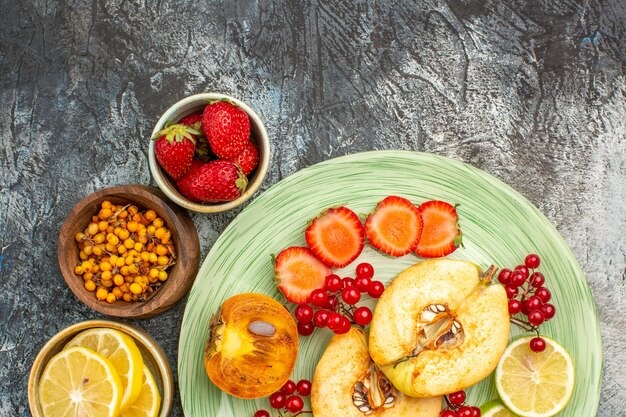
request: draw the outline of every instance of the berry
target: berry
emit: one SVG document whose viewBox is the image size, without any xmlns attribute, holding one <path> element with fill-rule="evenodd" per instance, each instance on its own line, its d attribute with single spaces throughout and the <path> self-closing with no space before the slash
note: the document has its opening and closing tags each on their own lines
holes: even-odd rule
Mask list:
<svg viewBox="0 0 626 417">
<path fill-rule="evenodd" d="M 417 244 L 422 232 L 423 224 L 420 214 L 414 204 L 404 198 L 396 196 L 389 196 L 379 202 L 374 211 L 368 217 L 365 224 L 365 232 L 368 239 L 373 246 L 382 252 L 394 256 L 402 256 L 411 252 Z"/>
<path fill-rule="evenodd" d="M 270 415 L 268 411 L 264 410 L 259 410 L 257 411 L 256 411 L 253 417 L 270 417 Z"/>
<path fill-rule="evenodd" d="M 249 117 L 245 111 L 229 102 L 219 101 L 208 105 L 204 108 L 202 120 L 202 128 L 207 138 L 212 151 L 220 158 L 234 158 L 242 152 L 247 144 L 250 140 L 250 121 Z"/>
<path fill-rule="evenodd" d="M 300 335 L 304 336 L 308 336 L 312 334 L 315 329 L 315 327 L 314 323 L 310 322 L 306 323 L 299 323 L 297 326 L 298 331 Z"/>
<path fill-rule="evenodd" d="M 344 302 L 350 305 L 352 305 L 357 304 L 361 297 L 359 290 L 354 287 L 347 287 L 342 290 L 341 295 L 342 298 Z"/>
<path fill-rule="evenodd" d="M 460 405 L 464 403 L 466 399 L 466 394 L 465 392 L 461 390 L 461 391 L 454 392 L 448 395 L 448 399 L 451 403 L 456 405 Z"/>
<path fill-rule="evenodd" d="M 380 297 L 384 291 L 384 286 L 382 282 L 378 281 L 372 281 L 368 290 L 368 293 L 371 297 L 376 299 Z"/>
<path fill-rule="evenodd" d="M 355 272 L 357 277 L 366 277 L 371 279 L 373 277 L 374 273 L 374 269 L 372 265 L 368 263 L 361 263 L 357 265 Z"/>
<path fill-rule="evenodd" d="M 341 268 L 346 266 L 356 259 L 361 252 L 364 246 L 364 239 L 365 233 L 358 215 L 346 207 L 336 207 L 327 209 L 311 222 L 305 233 L 305 237 L 307 244 L 316 256 L 319 259 L 328 266 Z"/>
<path fill-rule="evenodd" d="M 500 271 L 498 275 L 498 280 L 502 285 L 506 285 L 510 283 L 512 271 L 510 269 L 506 268 L 501 270 Z"/>
<path fill-rule="evenodd" d="M 320 328 L 326 327 L 327 325 L 327 321 L 329 314 L 330 313 L 326 310 L 317 310 L 319 311 L 315 312 L 313 321 L 315 325 L 316 326 Z"/>
<path fill-rule="evenodd" d="M 319 260 L 315 256 L 307 247 L 297 247 L 293 246 L 284 250 L 276 257 L 275 274 L 279 289 L 290 302 L 297 303 L 303 303 L 307 302 L 312 291 L 323 286 L 325 281 L 325 277 L 331 274 L 331 270 Z"/>
<path fill-rule="evenodd" d="M 310 305 L 306 304 L 299 304 L 296 308 L 294 312 L 294 316 L 296 320 L 300 323 L 305 324 L 311 322 L 313 319 L 313 309 Z"/>
<path fill-rule="evenodd" d="M 545 280 L 544 275 L 540 272 L 534 272 L 530 277 L 530 285 L 537 288 L 540 287 L 544 284 Z"/>
<path fill-rule="evenodd" d="M 332 275 L 327 276 L 325 280 L 325 283 L 324 288 L 330 292 L 334 292 L 339 291 L 342 287 L 342 281 L 340 277 L 335 274 L 330 274 Z"/>
<path fill-rule="evenodd" d="M 304 380 L 300 380 L 297 384 L 297 390 L 299 395 L 304 396 L 308 396 L 311 394 L 312 384 L 309 380 L 303 379 Z"/>
<path fill-rule="evenodd" d="M 533 310 L 535 311 L 530 311 L 528 315 L 528 322 L 532 325 L 536 327 L 540 325 L 544 322 L 544 317 L 543 313 L 539 310 Z"/>
<path fill-rule="evenodd" d="M 281 392 L 280 391 L 273 393 L 269 398 L 270 406 L 275 409 L 280 409 L 284 407 L 286 400 L 286 396 Z"/>
<path fill-rule="evenodd" d="M 348 318 L 341 316 L 341 322 L 339 326 L 334 332 L 337 334 L 343 334 L 347 333 L 350 329 L 351 328 L 351 324 Z"/>
<path fill-rule="evenodd" d="M 304 401 L 298 396 L 295 395 L 288 398 L 287 399 L 285 403 L 285 407 L 288 412 L 295 413 L 301 411 L 304 406 Z"/>
<path fill-rule="evenodd" d="M 440 415 L 440 417 L 457 417 L 457 415 L 454 411 L 450 410 L 444 410 Z"/>
<path fill-rule="evenodd" d="M 325 306 L 328 299 L 328 296 L 325 290 L 321 289 L 317 289 L 313 291 L 312 292 L 310 296 L 310 301 L 314 306 L 319 307 L 323 307 Z"/>
<path fill-rule="evenodd" d="M 473 412 L 470 406 L 461 406 L 458 411 L 457 414 L 458 417 L 471 417 L 473 416 Z"/>
<path fill-rule="evenodd" d="M 551 298 L 551 293 L 548 289 L 544 287 L 541 287 L 536 290 L 534 295 L 540 299 L 544 303 L 548 302 Z"/>
<path fill-rule="evenodd" d="M 529 298 L 529 299 L 525 301 L 526 305 L 526 309 L 527 308 L 529 312 L 537 310 L 540 310 L 543 303 L 541 299 L 538 296 L 534 295 Z"/>
<path fill-rule="evenodd" d="M 527 255 L 524 262 L 525 266 L 531 269 L 536 269 L 540 264 L 540 259 L 538 255 L 534 254 L 531 254 Z"/>
<path fill-rule="evenodd" d="M 170 124 L 158 132 L 152 139 L 155 140 L 154 147 L 155 156 L 159 164 L 172 178 L 176 180 L 180 179 L 187 174 L 192 162 L 196 144 L 196 137 L 200 132 L 188 126 L 181 124 Z"/>
<path fill-rule="evenodd" d="M 556 311 L 555 307 L 551 304 L 549 303 L 545 303 L 541 308 L 541 310 L 544 315 L 545 320 L 549 320 L 555 316 Z"/>
<path fill-rule="evenodd" d="M 519 287 L 523 285 L 526 280 L 526 278 L 522 272 L 518 270 L 516 270 L 512 272 L 511 277 L 511 281 L 509 285 L 516 287 Z"/>
<path fill-rule="evenodd" d="M 507 294 L 508 299 L 512 299 L 516 296 L 517 296 L 519 291 L 517 287 L 510 284 L 505 286 L 505 290 Z"/>
<path fill-rule="evenodd" d="M 479 408 L 474 406 L 471 407 L 472 413 L 472 417 L 481 417 L 481 412 Z"/>
<path fill-rule="evenodd" d="M 231 201 L 241 196 L 247 187 L 248 182 L 246 177 L 238 166 L 229 161 L 223 160 L 215 160 L 201 165 L 194 170 L 189 172 L 176 183 L 180 189 L 186 189 L 185 195 L 189 194 L 189 198 L 195 201 L 206 202 L 218 202 Z"/>
<path fill-rule="evenodd" d="M 364 326 L 368 325 L 371 322 L 372 318 L 372 311 L 367 307 L 362 306 L 356 309 L 353 315 L 354 322 L 359 325 Z"/>
<path fill-rule="evenodd" d="M 455 207 L 446 202 L 440 201 L 429 201 L 422 204 L 418 207 L 418 211 L 422 219 L 423 225 L 422 233 L 414 250 L 416 254 L 422 257 L 430 258 L 443 257 L 455 251 L 457 247 L 461 245 L 462 241 L 462 234 L 459 228 L 458 221 L 458 216 Z"/>
<path fill-rule="evenodd" d="M 371 279 L 369 277 L 361 276 L 357 276 L 354 283 L 356 288 L 360 291 L 363 292 L 367 292 L 371 283 Z"/>
<path fill-rule="evenodd" d="M 338 297 L 335 295 L 329 295 L 328 298 L 326 305 L 324 307 L 334 311 L 337 307 L 339 302 Z"/>
<path fill-rule="evenodd" d="M 530 273 L 529 268 L 524 265 L 517 265 L 514 270 L 515 271 L 520 271 L 523 275 L 525 280 L 529 277 Z"/>
<path fill-rule="evenodd" d="M 511 299 L 508 303 L 508 310 L 510 315 L 512 316 L 519 313 L 520 312 L 522 308 L 522 304 L 519 300 L 515 299 Z"/>
<path fill-rule="evenodd" d="M 186 116 L 180 119 L 178 123 L 181 124 L 192 127 L 193 129 L 198 131 L 202 133 L 203 135 L 203 132 L 201 132 L 202 112 L 196 112 L 198 113 L 193 113 Z"/>
<path fill-rule="evenodd" d="M 544 339 L 540 337 L 535 337 L 530 340 L 529 345 L 531 350 L 535 352 L 540 352 L 544 351 L 546 347 L 546 343 Z"/>
<path fill-rule="evenodd" d="M 259 152 L 256 145 L 250 140 L 248 140 L 245 145 L 242 151 L 233 158 L 227 158 L 231 161 L 240 166 L 244 174 L 248 175 L 257 167 L 259 159 Z"/>
<path fill-rule="evenodd" d="M 327 325 L 329 329 L 330 330 L 334 332 L 338 329 L 340 328 L 343 323 L 343 316 L 338 313 L 334 312 L 330 312 L 328 317 L 327 320 Z"/>
<path fill-rule="evenodd" d="M 354 279 L 349 277 L 346 277 L 342 279 L 342 288 L 345 288 L 354 286 Z"/>
<path fill-rule="evenodd" d="M 292 380 L 289 380 L 281 387 L 280 392 L 287 396 L 293 394 L 296 390 L 297 386 L 296 385 Z"/>
</svg>

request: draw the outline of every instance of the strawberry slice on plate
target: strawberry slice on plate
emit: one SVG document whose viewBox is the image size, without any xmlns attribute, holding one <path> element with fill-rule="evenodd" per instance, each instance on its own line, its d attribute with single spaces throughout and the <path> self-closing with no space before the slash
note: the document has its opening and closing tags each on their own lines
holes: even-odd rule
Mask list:
<svg viewBox="0 0 626 417">
<path fill-rule="evenodd" d="M 332 273 L 331 269 L 319 260 L 309 248 L 293 246 L 283 250 L 276 258 L 275 265 L 275 276 L 279 289 L 288 300 L 298 304 L 307 302 L 309 296 L 313 290 L 324 287 L 325 278 Z"/>
<path fill-rule="evenodd" d="M 457 247 L 462 244 L 462 234 L 458 224 L 458 215 L 455 206 L 443 201 L 434 200 L 425 202 L 418 207 L 418 211 L 423 221 L 423 228 L 421 236 L 414 251 L 418 255 L 425 258 L 435 258 L 445 256 L 455 251 Z"/>
<path fill-rule="evenodd" d="M 359 217 L 351 210 L 343 206 L 325 210 L 321 215 L 313 220 L 305 232 L 305 237 L 307 244 L 318 259 L 328 266 L 341 268 L 349 264 L 359 256 L 364 246 L 364 229 Z"/>
<path fill-rule="evenodd" d="M 379 202 L 374 212 L 368 216 L 365 225 L 365 232 L 368 239 L 372 245 L 382 252 L 394 256 L 402 256 L 408 254 L 413 250 L 419 239 L 422 232 L 423 222 L 416 206 L 408 200 L 404 198 L 396 196 L 389 196 Z"/>
</svg>

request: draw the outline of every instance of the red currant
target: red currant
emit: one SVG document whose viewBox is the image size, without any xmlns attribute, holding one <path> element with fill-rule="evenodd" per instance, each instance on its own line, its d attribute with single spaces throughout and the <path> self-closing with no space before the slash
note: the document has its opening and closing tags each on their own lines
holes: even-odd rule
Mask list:
<svg viewBox="0 0 626 417">
<path fill-rule="evenodd" d="M 327 321 L 329 314 L 330 313 L 326 310 L 318 310 L 314 315 L 313 321 L 315 325 L 316 326 L 320 328 L 326 327 L 327 325 Z"/>
<path fill-rule="evenodd" d="M 354 287 L 347 287 L 342 290 L 341 295 L 342 298 L 344 302 L 350 305 L 352 305 L 357 304 L 361 297 L 359 290 Z"/>
<path fill-rule="evenodd" d="M 296 390 L 296 385 L 294 381 L 290 380 L 289 380 L 281 387 L 280 392 L 284 394 L 285 395 L 289 395 L 293 394 Z"/>
<path fill-rule="evenodd" d="M 545 303 L 541 308 L 541 310 L 544 315 L 545 320 L 549 320 L 555 316 L 556 311 L 555 307 L 551 304 L 549 303 Z"/>
<path fill-rule="evenodd" d="M 544 287 L 541 287 L 536 290 L 534 295 L 540 299 L 543 303 L 547 303 L 551 298 L 551 293 L 548 289 Z"/>
<path fill-rule="evenodd" d="M 312 334 L 315 329 L 315 326 L 313 322 L 310 322 L 306 323 L 298 323 L 297 328 L 300 335 L 304 336 L 308 336 Z"/>
<path fill-rule="evenodd" d="M 530 311 L 528 315 L 528 322 L 535 327 L 541 325 L 544 321 L 544 317 L 543 313 L 539 310 L 533 310 L 535 311 Z"/>
<path fill-rule="evenodd" d="M 523 275 L 525 280 L 529 277 L 530 273 L 529 268 L 524 265 L 519 265 L 515 267 L 514 271 L 520 271 Z"/>
<path fill-rule="evenodd" d="M 350 322 L 347 318 L 342 316 L 342 320 L 340 325 L 338 329 L 337 329 L 333 331 L 337 334 L 344 334 L 348 332 L 349 331 L 351 327 L 351 323 Z"/>
<path fill-rule="evenodd" d="M 537 310 L 540 310 L 543 303 L 541 299 L 537 296 L 533 295 L 525 302 L 528 310 L 530 312 Z"/>
<path fill-rule="evenodd" d="M 327 302 L 325 306 L 324 307 L 334 311 L 337 307 L 339 302 L 337 296 L 333 294 L 333 295 L 328 296 Z"/>
<path fill-rule="evenodd" d="M 302 303 L 304 304 L 299 304 L 296 308 L 294 312 L 295 319 L 300 323 L 305 324 L 311 322 L 313 318 L 313 309 L 310 305 Z"/>
<path fill-rule="evenodd" d="M 519 300 L 515 299 L 511 299 L 508 303 L 508 310 L 510 315 L 512 316 L 519 313 L 520 312 L 522 307 L 522 303 Z"/>
<path fill-rule="evenodd" d="M 544 351 L 546 347 L 546 343 L 544 339 L 540 337 L 535 337 L 530 340 L 530 341 L 529 345 L 531 350 L 535 352 L 540 352 Z"/>
<path fill-rule="evenodd" d="M 301 411 L 304 406 L 304 401 L 298 396 L 295 395 L 288 398 L 285 403 L 285 407 L 288 412 L 295 413 Z"/>
<path fill-rule="evenodd" d="M 362 306 L 356 309 L 353 315 L 354 320 L 356 324 L 363 326 L 367 325 L 371 322 L 372 318 L 372 311 L 367 307 Z"/>
<path fill-rule="evenodd" d="M 324 307 L 326 304 L 328 297 L 328 296 L 325 290 L 321 289 L 317 289 L 311 292 L 309 299 L 312 304 L 317 307 Z"/>
<path fill-rule="evenodd" d="M 361 276 L 362 277 L 372 278 L 374 274 L 374 269 L 372 265 L 368 263 L 361 263 L 357 265 L 356 269 L 356 273 L 357 277 Z"/>
<path fill-rule="evenodd" d="M 354 279 L 349 277 L 346 277 L 342 279 L 342 287 L 345 288 L 354 286 Z"/>
<path fill-rule="evenodd" d="M 534 254 L 531 254 L 527 255 L 524 262 L 525 266 L 531 269 L 536 269 L 540 264 L 540 259 L 538 255 Z"/>
<path fill-rule="evenodd" d="M 458 411 L 457 414 L 458 417 L 471 417 L 473 416 L 473 412 L 470 406 L 461 406 Z"/>
<path fill-rule="evenodd" d="M 328 275 L 325 279 L 325 283 L 324 288 L 329 291 L 331 292 L 335 292 L 340 290 L 342 285 L 342 281 L 340 277 L 335 274 L 330 274 L 332 275 Z"/>
<path fill-rule="evenodd" d="M 355 286 L 359 291 L 363 292 L 367 292 L 371 283 L 371 279 L 368 277 L 361 276 L 357 276 L 355 280 Z"/>
<path fill-rule="evenodd" d="M 286 400 L 286 396 L 281 392 L 280 391 L 273 393 L 269 398 L 270 406 L 275 409 L 280 409 L 284 407 Z"/>
<path fill-rule="evenodd" d="M 526 280 L 526 278 L 522 272 L 518 270 L 512 271 L 510 285 L 514 287 L 519 287 L 523 285 Z"/>
<path fill-rule="evenodd" d="M 508 299 L 512 299 L 517 296 L 519 291 L 517 287 L 510 284 L 505 286 L 505 290 L 507 294 Z"/>
<path fill-rule="evenodd" d="M 300 380 L 297 384 L 297 389 L 298 393 L 302 396 L 308 396 L 311 394 L 312 384 L 309 380 L 303 379 L 304 380 Z"/>
<path fill-rule="evenodd" d="M 499 282 L 503 285 L 506 285 L 510 283 L 511 274 L 512 272 L 510 269 L 506 268 L 499 271 L 498 278 Z"/>
<path fill-rule="evenodd" d="M 257 411 L 256 411 L 253 417 L 270 417 L 270 415 L 268 411 L 264 410 L 259 410 Z"/>
<path fill-rule="evenodd" d="M 457 415 L 454 411 L 450 410 L 444 410 L 440 415 L 440 417 L 457 417 Z"/>
<path fill-rule="evenodd" d="M 456 405 L 460 405 L 464 403 L 466 399 L 466 393 L 462 390 L 460 391 L 454 392 L 448 395 L 448 399 L 451 403 Z"/>
<path fill-rule="evenodd" d="M 540 272 L 534 272 L 530 277 L 530 282 L 531 286 L 536 287 L 540 287 L 544 284 L 545 280 L 544 275 Z"/>
<path fill-rule="evenodd" d="M 382 282 L 378 281 L 372 281 L 369 287 L 368 292 L 368 293 L 371 297 L 376 299 L 380 297 L 384 291 L 384 286 Z"/>
<path fill-rule="evenodd" d="M 477 407 L 473 406 L 471 407 L 472 411 L 472 417 L 481 417 L 481 412 L 479 408 Z"/>
<path fill-rule="evenodd" d="M 340 328 L 343 322 L 343 316 L 340 314 L 335 312 L 331 312 L 328 317 L 327 320 L 327 325 L 330 330 L 334 332 L 336 330 Z"/>
</svg>

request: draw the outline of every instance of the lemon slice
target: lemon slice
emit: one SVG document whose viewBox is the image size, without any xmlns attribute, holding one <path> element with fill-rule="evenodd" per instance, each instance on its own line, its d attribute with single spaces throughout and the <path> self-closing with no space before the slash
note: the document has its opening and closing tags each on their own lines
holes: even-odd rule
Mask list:
<svg viewBox="0 0 626 417">
<path fill-rule="evenodd" d="M 116 330 L 107 328 L 94 328 L 80 333 L 65 346 L 65 348 L 76 346 L 86 347 L 95 351 L 105 357 L 112 363 L 120 377 L 123 389 L 122 399 L 120 407 L 120 411 L 122 411 L 135 402 L 141 390 L 143 361 L 141 354 L 134 341 L 130 336 Z"/>
<path fill-rule="evenodd" d="M 136 401 L 127 408 L 124 412 L 120 413 L 120 417 L 156 417 L 160 410 L 160 394 L 154 378 L 144 363 L 143 370 L 143 377 L 141 391 Z"/>
<path fill-rule="evenodd" d="M 519 338 L 510 344 L 501 358 L 496 369 L 496 388 L 503 402 L 514 414 L 525 417 L 550 417 L 562 410 L 567 404 L 572 394 L 574 386 L 574 367 L 570 357 L 563 347 L 553 340 L 542 336 L 546 343 L 546 349 L 542 352 L 533 352 L 528 345 L 532 337 Z"/>
<path fill-rule="evenodd" d="M 74 347 L 62 351 L 49 361 L 41 377 L 39 387 L 39 400 L 44 417 L 84 416 L 95 417 L 117 417 L 123 391 L 120 379 L 114 367 L 110 361 L 93 351 L 82 347 Z"/>
<path fill-rule="evenodd" d="M 480 408 L 482 417 L 518 417 L 507 409 L 504 405 L 500 400 L 494 400 L 483 404 Z"/>
</svg>

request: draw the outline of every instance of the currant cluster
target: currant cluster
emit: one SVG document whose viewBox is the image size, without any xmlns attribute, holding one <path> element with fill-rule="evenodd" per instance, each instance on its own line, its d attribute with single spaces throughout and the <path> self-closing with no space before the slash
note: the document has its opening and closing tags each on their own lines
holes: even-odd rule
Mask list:
<svg viewBox="0 0 626 417">
<path fill-rule="evenodd" d="M 440 417 L 481 417 L 481 412 L 478 407 L 465 405 L 466 393 L 462 390 L 447 395 L 444 397 L 446 401 L 446 408 L 441 412 Z"/>
<path fill-rule="evenodd" d="M 359 263 L 355 270 L 356 278 L 347 277 L 341 278 L 335 274 L 328 275 L 325 279 L 325 284 L 323 288 L 312 291 L 308 303 L 300 303 L 293 312 L 298 325 L 299 334 L 307 336 L 313 333 L 316 327 L 321 328 L 327 327 L 336 334 L 343 334 L 349 331 L 352 323 L 362 326 L 368 325 L 372 319 L 372 310 L 366 306 L 356 307 L 357 303 L 361 300 L 361 295 L 366 293 L 371 297 L 376 299 L 380 297 L 385 289 L 382 282 L 372 280 L 374 273 L 374 267 L 368 263 Z"/>
<path fill-rule="evenodd" d="M 508 306 L 511 322 L 528 331 L 536 333 L 537 337 L 532 338 L 530 342 L 530 349 L 536 352 L 542 352 L 546 346 L 546 341 L 539 336 L 539 325 L 553 318 L 556 312 L 554 305 L 549 302 L 551 298 L 551 292 L 544 286 L 545 278 L 543 274 L 535 270 L 540 264 L 540 257 L 535 254 L 529 254 L 525 259 L 524 264 L 516 266 L 513 271 L 505 268 L 500 271 L 498 277 L 499 282 L 504 285 L 509 299 Z"/>
<path fill-rule="evenodd" d="M 280 390 L 272 394 L 269 398 L 270 405 L 273 409 L 282 410 L 285 412 L 293 413 L 296 415 L 304 413 L 302 410 L 304 406 L 304 401 L 302 397 L 310 396 L 312 387 L 311 381 L 303 379 L 296 383 L 291 380 L 287 381 Z M 268 411 L 264 410 L 259 410 L 255 412 L 254 417 L 269 417 L 270 415 Z"/>
</svg>

